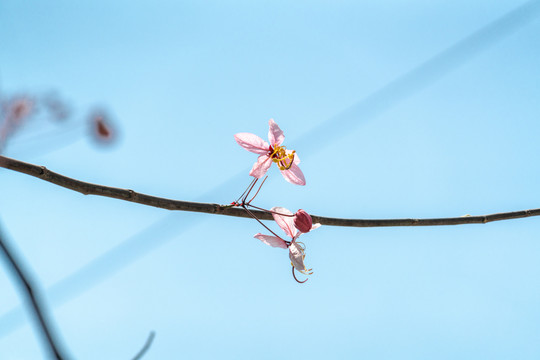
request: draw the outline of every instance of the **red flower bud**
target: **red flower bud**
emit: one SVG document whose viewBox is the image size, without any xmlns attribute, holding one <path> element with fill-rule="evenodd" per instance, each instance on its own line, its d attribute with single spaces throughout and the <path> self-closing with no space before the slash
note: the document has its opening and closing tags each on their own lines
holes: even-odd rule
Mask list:
<svg viewBox="0 0 540 360">
<path fill-rule="evenodd" d="M 309 232 L 312 228 L 312 219 L 310 215 L 305 211 L 301 209 L 299 210 L 298 210 L 294 216 L 294 224 L 297 229 L 303 233 L 305 233 Z"/>
</svg>

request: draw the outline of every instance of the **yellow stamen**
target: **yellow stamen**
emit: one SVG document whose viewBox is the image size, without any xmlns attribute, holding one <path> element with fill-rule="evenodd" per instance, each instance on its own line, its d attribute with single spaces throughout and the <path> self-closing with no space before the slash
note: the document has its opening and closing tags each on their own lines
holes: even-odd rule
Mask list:
<svg viewBox="0 0 540 360">
<path fill-rule="evenodd" d="M 301 273 L 307 275 L 312 275 L 313 273 L 312 269 L 306 269 L 308 268 L 303 269 L 299 269 L 295 267 L 293 263 L 291 261 L 291 264 L 293 267 L 294 268 Z"/>
<path fill-rule="evenodd" d="M 278 146 L 274 143 L 273 151 L 269 156 L 278 166 L 280 170 L 289 170 L 294 162 L 295 151 L 293 151 L 289 154 L 287 154 L 285 146 Z"/>
</svg>

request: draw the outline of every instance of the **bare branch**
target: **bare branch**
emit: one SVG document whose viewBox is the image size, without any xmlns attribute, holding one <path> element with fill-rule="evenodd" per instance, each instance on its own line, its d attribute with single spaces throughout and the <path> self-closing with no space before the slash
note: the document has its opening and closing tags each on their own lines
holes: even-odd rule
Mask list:
<svg viewBox="0 0 540 360">
<path fill-rule="evenodd" d="M 39 298 L 35 285 L 33 285 L 28 272 L 24 270 L 21 260 L 16 257 L 14 249 L 10 249 L 6 239 L 0 230 L 0 251 L 5 255 L 8 264 L 13 271 L 14 277 L 20 288 L 25 301 L 29 303 L 29 307 L 33 310 L 33 315 L 36 320 L 39 332 L 41 332 L 44 338 L 46 346 L 52 358 L 59 360 L 66 359 L 66 357 L 62 355 L 58 341 L 53 333 L 52 328 L 44 307 Z"/>
<path fill-rule="evenodd" d="M 132 360 L 138 360 L 142 358 L 148 350 L 150 347 L 155 337 L 155 333 L 153 330 L 149 335 L 144 345 L 141 349 L 135 356 Z"/>
<path fill-rule="evenodd" d="M 96 195 L 118 199 L 169 210 L 197 212 L 247 218 L 251 216 L 241 208 L 218 204 L 183 201 L 157 197 L 140 193 L 130 190 L 89 183 L 74 179 L 51 171 L 44 167 L 24 162 L 0 155 L 0 167 L 26 174 L 81 193 L 85 195 Z M 401 219 L 354 219 L 336 218 L 312 215 L 313 222 L 330 226 L 353 227 L 384 227 L 407 226 L 436 226 L 447 225 L 480 224 L 497 221 L 531 217 L 540 215 L 540 208 L 510 212 L 498 213 L 486 215 L 420 219 L 409 218 Z M 263 211 L 252 210 L 251 212 L 261 220 L 274 220 L 270 213 Z"/>
</svg>

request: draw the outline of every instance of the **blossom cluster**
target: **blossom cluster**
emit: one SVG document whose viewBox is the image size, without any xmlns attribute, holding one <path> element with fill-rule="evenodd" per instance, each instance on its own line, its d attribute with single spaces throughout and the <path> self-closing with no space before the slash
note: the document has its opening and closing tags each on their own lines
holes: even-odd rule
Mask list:
<svg viewBox="0 0 540 360">
<path fill-rule="evenodd" d="M 269 210 L 254 206 L 250 203 L 260 190 L 262 183 L 253 198 L 247 202 L 248 195 L 257 181 L 265 176 L 273 162 L 277 166 L 285 180 L 293 184 L 302 186 L 306 184 L 305 177 L 299 167 L 300 160 L 295 150 L 289 150 L 282 145 L 285 137 L 283 132 L 272 118 L 269 122 L 268 142 L 256 135 L 249 133 L 239 133 L 235 135 L 236 142 L 246 150 L 259 155 L 257 160 L 248 174 L 255 178 L 241 197 L 241 202 L 235 201 L 232 205 L 242 207 L 263 226 L 274 235 L 267 235 L 258 233 L 253 236 L 269 246 L 290 250 L 289 255 L 295 280 L 299 282 L 306 282 L 297 280 L 294 271 L 298 271 L 305 275 L 312 275 L 312 269 L 308 269 L 304 264 L 305 254 L 305 245 L 297 240 L 302 233 L 307 233 L 314 229 L 319 228 L 320 224 L 313 224 L 311 216 L 305 211 L 301 209 L 294 214 L 288 209 L 281 207 L 273 207 Z M 276 223 L 285 233 L 290 240 L 285 240 L 261 222 L 247 207 L 253 207 L 271 213 Z"/>
<path fill-rule="evenodd" d="M 12 95 L 0 94 L 0 153 L 2 153 L 12 139 L 20 129 L 33 123 L 34 128 L 38 128 L 47 129 L 47 123 L 52 123 L 56 125 L 68 125 L 69 121 L 72 116 L 72 110 L 66 101 L 60 98 L 56 93 L 38 94 L 26 94 L 25 93 Z M 104 110 L 95 107 L 86 119 L 87 129 L 91 139 L 98 145 L 111 145 L 117 140 L 117 136 L 114 125 L 111 119 Z M 67 136 L 74 135 L 70 130 L 62 132 Z M 45 129 L 40 134 L 49 134 Z M 35 138 L 40 136 L 39 131 Z"/>
</svg>

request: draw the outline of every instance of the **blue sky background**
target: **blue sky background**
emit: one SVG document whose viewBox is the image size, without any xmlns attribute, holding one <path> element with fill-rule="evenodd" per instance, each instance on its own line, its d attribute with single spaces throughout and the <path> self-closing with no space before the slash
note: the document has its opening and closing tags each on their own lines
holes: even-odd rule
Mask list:
<svg viewBox="0 0 540 360">
<path fill-rule="evenodd" d="M 255 156 L 235 144 L 233 134 L 248 131 L 266 138 L 268 119 L 273 117 L 286 134 L 285 144 L 299 153 L 307 183 L 303 188 L 286 183 L 275 168 L 257 199 L 259 207 L 281 206 L 333 217 L 368 218 L 436 217 L 474 215 L 539 207 L 540 99 L 540 11 L 537 5 L 472 42 L 470 36 L 522 4 L 514 1 L 271 1 L 245 2 L 0 1 L 0 95 L 56 91 L 71 104 L 73 115 L 65 126 L 36 121 L 27 125 L 9 145 L 5 155 L 44 166 L 73 178 L 176 199 L 230 204 L 245 188 Z M 537 359 L 540 355 L 539 218 L 457 227 L 355 229 L 323 227 L 305 236 L 307 263 L 316 273 L 302 286 L 291 278 L 287 251 L 266 246 L 251 236 L 265 230 L 253 220 L 199 214 L 175 213 L 111 199 L 85 196 L 18 173 L 1 171 L 0 200 L 2 224 L 41 285 L 67 350 L 76 359 L 129 359 L 140 349 L 151 329 L 157 336 L 145 359 L 296 359 L 301 357 L 316 359 Z M 8 272 L 0 271 L 0 359 L 37 359 L 44 354 Z M 86 134 L 85 119 L 96 106 L 107 109 L 121 133 L 117 145 L 107 149 L 94 146 Z M 451 47 L 465 38 L 464 47 Z"/>
</svg>

